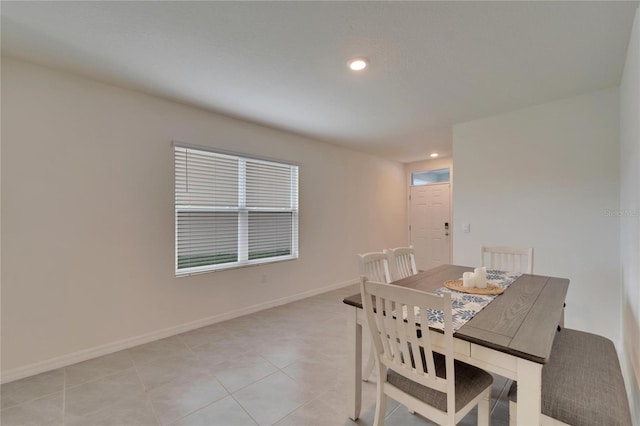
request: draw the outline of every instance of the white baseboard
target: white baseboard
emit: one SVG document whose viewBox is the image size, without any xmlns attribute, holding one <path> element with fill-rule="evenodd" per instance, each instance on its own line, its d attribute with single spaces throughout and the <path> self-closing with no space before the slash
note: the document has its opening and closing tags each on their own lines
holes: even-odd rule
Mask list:
<svg viewBox="0 0 640 426">
<path fill-rule="evenodd" d="M 189 331 L 206 326 L 263 310 L 275 307 L 358 283 L 357 279 L 343 282 L 274 300 L 243 308 L 164 329 L 90 348 L 9 370 L 1 373 L 0 383 L 6 383 L 94 358 L 143 344 Z"/>
</svg>

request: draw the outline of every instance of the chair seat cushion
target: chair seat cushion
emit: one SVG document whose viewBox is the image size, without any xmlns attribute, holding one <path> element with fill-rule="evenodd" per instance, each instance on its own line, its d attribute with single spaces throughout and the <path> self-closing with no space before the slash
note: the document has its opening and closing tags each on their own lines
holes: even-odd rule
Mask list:
<svg viewBox="0 0 640 426">
<path fill-rule="evenodd" d="M 455 409 L 458 411 L 470 402 L 484 390 L 492 385 L 493 377 L 488 373 L 483 370 L 456 360 L 454 363 L 455 375 L 455 395 L 456 400 Z M 442 411 L 447 411 L 447 397 L 445 393 L 423 386 L 390 369 L 387 372 L 387 382 L 392 385 L 418 399 Z M 445 357 L 440 354 L 434 353 L 434 359 L 436 370 L 436 375 L 442 378 L 446 378 L 446 370 Z"/>
<path fill-rule="evenodd" d="M 631 421 L 627 397 L 616 350 L 612 342 L 604 337 L 566 328 L 556 334 L 548 363 L 542 367 L 542 413 L 554 419 L 573 425 L 631 426 Z M 517 403 L 517 387 L 515 382 L 509 392 L 509 399 Z"/>
</svg>

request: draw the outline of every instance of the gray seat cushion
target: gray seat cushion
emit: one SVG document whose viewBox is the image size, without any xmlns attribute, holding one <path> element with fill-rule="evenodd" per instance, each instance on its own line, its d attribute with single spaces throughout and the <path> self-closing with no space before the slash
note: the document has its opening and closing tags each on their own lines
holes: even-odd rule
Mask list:
<svg viewBox="0 0 640 426">
<path fill-rule="evenodd" d="M 462 362 L 454 361 L 455 377 L 455 385 L 456 411 L 460 410 L 481 392 L 492 384 L 493 378 L 490 374 L 480 369 Z M 442 411 L 447 411 L 447 398 L 446 394 L 421 385 L 413 381 L 408 379 L 392 370 L 388 370 L 387 375 L 387 381 L 392 385 L 420 400 Z M 446 372 L 445 357 L 439 354 L 435 354 L 434 358 L 436 369 L 436 375 L 442 378 L 446 378 Z"/>
<path fill-rule="evenodd" d="M 556 334 L 549 362 L 542 367 L 542 413 L 552 418 L 571 425 L 630 426 L 631 422 L 629 406 L 616 350 L 612 342 L 601 336 L 566 328 Z M 509 399 L 516 402 L 517 386 L 514 382 L 509 392 Z"/>
</svg>

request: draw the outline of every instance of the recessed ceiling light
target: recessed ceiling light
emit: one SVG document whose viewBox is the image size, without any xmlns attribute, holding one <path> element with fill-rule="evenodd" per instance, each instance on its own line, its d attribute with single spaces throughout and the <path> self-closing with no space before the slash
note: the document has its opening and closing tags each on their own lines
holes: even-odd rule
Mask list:
<svg viewBox="0 0 640 426">
<path fill-rule="evenodd" d="M 439 156 L 440 155 L 436 152 L 434 152 L 430 154 L 431 159 L 432 158 L 435 158 Z"/>
<path fill-rule="evenodd" d="M 368 64 L 368 59 L 363 57 L 358 57 L 350 60 L 348 63 L 349 68 L 354 71 L 360 71 L 366 68 Z"/>
</svg>

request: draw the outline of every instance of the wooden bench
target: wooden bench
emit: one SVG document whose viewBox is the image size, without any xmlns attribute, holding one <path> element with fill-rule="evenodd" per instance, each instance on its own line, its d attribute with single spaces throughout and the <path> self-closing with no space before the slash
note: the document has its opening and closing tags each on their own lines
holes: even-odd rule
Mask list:
<svg viewBox="0 0 640 426">
<path fill-rule="evenodd" d="M 542 369 L 542 425 L 605 426 L 631 426 L 630 410 L 624 383 L 616 350 L 612 342 L 604 337 L 580 331 L 563 328 L 555 337 L 549 361 Z M 514 381 L 509 392 L 510 408 L 510 426 L 515 425 L 517 402 L 517 385 Z"/>
</svg>

